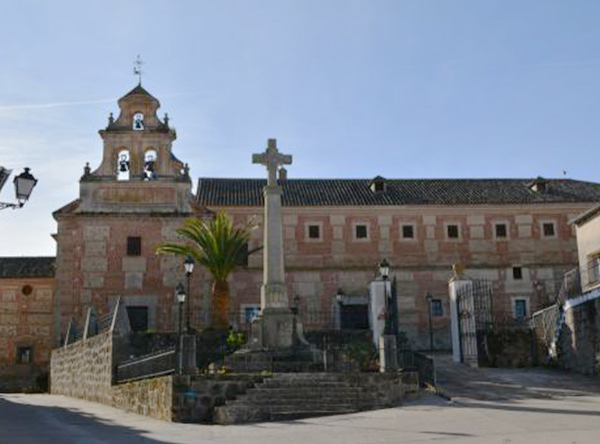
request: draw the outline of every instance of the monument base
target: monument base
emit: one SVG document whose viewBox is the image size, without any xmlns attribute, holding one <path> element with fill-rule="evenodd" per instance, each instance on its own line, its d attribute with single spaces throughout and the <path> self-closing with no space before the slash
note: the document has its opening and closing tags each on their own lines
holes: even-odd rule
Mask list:
<svg viewBox="0 0 600 444">
<path fill-rule="evenodd" d="M 254 372 L 259 371 L 282 372 L 302 372 L 319 370 L 323 365 L 322 352 L 306 341 L 303 334 L 302 325 L 298 317 L 288 309 L 280 309 L 270 308 L 265 310 L 253 321 L 249 339 L 245 347 L 236 352 L 226 360 L 227 367 L 236 372 Z"/>
</svg>

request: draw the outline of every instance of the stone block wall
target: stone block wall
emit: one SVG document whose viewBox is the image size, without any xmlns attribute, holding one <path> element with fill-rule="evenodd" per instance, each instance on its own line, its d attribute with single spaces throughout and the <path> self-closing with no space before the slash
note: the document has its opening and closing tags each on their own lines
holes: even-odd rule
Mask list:
<svg viewBox="0 0 600 444">
<path fill-rule="evenodd" d="M 64 395 L 104 404 L 112 405 L 112 379 L 113 357 L 113 333 L 108 331 L 84 340 L 79 341 L 62 348 L 56 349 L 52 352 L 50 370 L 51 368 L 51 393 Z"/>
<path fill-rule="evenodd" d="M 113 386 L 111 390 L 112 396 L 112 406 L 122 410 L 166 421 L 173 421 L 173 376 L 162 376 Z"/>
<path fill-rule="evenodd" d="M 119 350 L 123 346 L 113 336 L 113 332 L 105 332 L 87 339 L 79 341 L 53 351 L 51 359 L 51 394 L 58 394 L 100 403 L 118 408 L 127 411 L 163 420 L 169 421 L 173 420 L 173 380 L 171 376 L 152 378 L 113 386 L 113 369 L 119 359 Z"/>
<path fill-rule="evenodd" d="M 559 363 L 560 367 L 585 374 L 596 374 L 600 373 L 600 300 L 593 300 L 572 308 L 566 312 L 565 324 L 561 333 L 559 344 Z"/>
</svg>

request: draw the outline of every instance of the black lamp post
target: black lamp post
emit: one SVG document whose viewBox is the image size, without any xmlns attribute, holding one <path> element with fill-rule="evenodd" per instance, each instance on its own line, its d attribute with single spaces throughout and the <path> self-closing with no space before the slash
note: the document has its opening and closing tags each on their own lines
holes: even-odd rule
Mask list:
<svg viewBox="0 0 600 444">
<path fill-rule="evenodd" d="M 179 336 L 179 367 L 178 371 L 181 376 L 183 369 L 183 325 L 182 321 L 183 313 L 183 306 L 186 299 L 186 294 L 183 286 L 180 282 L 176 288 L 176 296 L 179 308 L 178 332 Z"/>
<path fill-rule="evenodd" d="M 186 330 L 189 335 L 191 333 L 190 316 L 190 306 L 191 292 L 190 287 L 191 277 L 194 267 L 195 263 L 192 257 L 188 255 L 184 262 L 184 266 L 186 275 L 187 285 L 187 292 L 188 296 L 186 306 Z"/>
<path fill-rule="evenodd" d="M 426 295 L 426 299 L 428 310 L 428 314 L 429 336 L 429 341 L 430 345 L 429 348 L 431 353 L 433 352 L 434 348 L 433 338 L 432 317 L 432 301 L 433 297 L 431 293 L 427 291 Z"/>
<path fill-rule="evenodd" d="M 379 271 L 382 278 L 384 282 L 384 288 L 385 310 L 386 315 L 385 320 L 385 325 L 384 334 L 388 335 L 391 334 L 390 310 L 390 305 L 387 292 L 387 282 L 389 275 L 390 266 L 387 260 L 383 259 L 379 265 Z"/>
<path fill-rule="evenodd" d="M 15 187 L 15 191 L 17 203 L 4 203 L 0 202 L 0 209 L 13 208 L 21 208 L 29 198 L 33 189 L 37 182 L 37 179 L 30 173 L 30 169 L 26 167 L 22 173 L 14 178 L 13 182 Z M 0 167 L 0 190 L 10 174 L 10 170 L 5 169 L 4 167 Z"/>
<path fill-rule="evenodd" d="M 336 296 L 336 300 L 338 307 L 338 309 L 339 329 L 342 330 L 343 325 L 342 314 L 342 308 L 344 293 L 342 289 L 343 288 L 338 288 Z"/>
</svg>

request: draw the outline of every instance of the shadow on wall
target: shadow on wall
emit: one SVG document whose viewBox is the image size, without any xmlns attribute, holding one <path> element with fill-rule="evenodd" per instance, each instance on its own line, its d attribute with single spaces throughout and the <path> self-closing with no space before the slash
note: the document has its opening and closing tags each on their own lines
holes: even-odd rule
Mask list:
<svg viewBox="0 0 600 444">
<path fill-rule="evenodd" d="M 149 444 L 163 444 L 167 441 L 160 441 L 146 437 L 147 431 L 116 424 L 105 418 L 100 418 L 85 412 L 74 409 L 20 403 L 18 397 L 23 395 L 9 395 L 0 397 L 0 418 L 2 418 L 2 440 L 12 444 L 20 444 L 49 442 L 56 443 L 74 443 L 97 442 L 134 443 L 141 442 Z"/>
</svg>

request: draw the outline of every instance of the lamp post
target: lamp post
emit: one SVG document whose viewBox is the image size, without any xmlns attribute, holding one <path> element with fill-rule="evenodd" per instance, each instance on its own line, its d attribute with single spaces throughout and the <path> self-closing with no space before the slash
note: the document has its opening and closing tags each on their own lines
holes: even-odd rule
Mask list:
<svg viewBox="0 0 600 444">
<path fill-rule="evenodd" d="M 17 203 L 6 203 L 0 202 L 0 210 L 8 208 L 12 208 L 14 209 L 23 207 L 25 203 L 29 198 L 33 189 L 37 182 L 37 179 L 30 173 L 30 169 L 26 167 L 22 173 L 14 178 L 13 182 L 15 187 L 15 191 Z M 0 166 L 0 191 L 12 171 Z"/>
<path fill-rule="evenodd" d="M 432 301 L 433 297 L 431 293 L 427 291 L 426 295 L 426 299 L 428 310 L 428 315 L 429 335 L 429 339 L 430 347 L 429 345 L 430 353 L 433 353 L 434 348 L 433 339 L 432 317 Z"/>
<path fill-rule="evenodd" d="M 342 306 L 344 294 L 342 288 L 338 288 L 336 295 L 336 299 L 338 310 L 339 330 L 342 330 Z"/>
<path fill-rule="evenodd" d="M 183 286 L 180 282 L 176 288 L 176 296 L 179 308 L 179 321 L 178 325 L 179 343 L 179 364 L 178 373 L 181 375 L 183 371 L 183 325 L 182 321 L 183 313 L 183 306 L 186 299 L 186 294 Z"/>
<path fill-rule="evenodd" d="M 190 306 L 191 292 L 190 287 L 191 277 L 194 267 L 195 262 L 192 257 L 188 255 L 184 262 L 184 266 L 186 275 L 187 285 L 187 292 L 188 296 L 186 306 L 186 331 L 189 335 L 191 333 L 190 316 Z"/>
<path fill-rule="evenodd" d="M 384 258 L 379 265 L 379 269 L 380 275 L 384 282 L 384 289 L 385 311 L 386 315 L 385 320 L 385 325 L 384 334 L 388 335 L 391 334 L 390 310 L 390 304 L 388 299 L 387 288 L 387 282 L 389 275 L 390 266 L 387 260 Z"/>
</svg>

